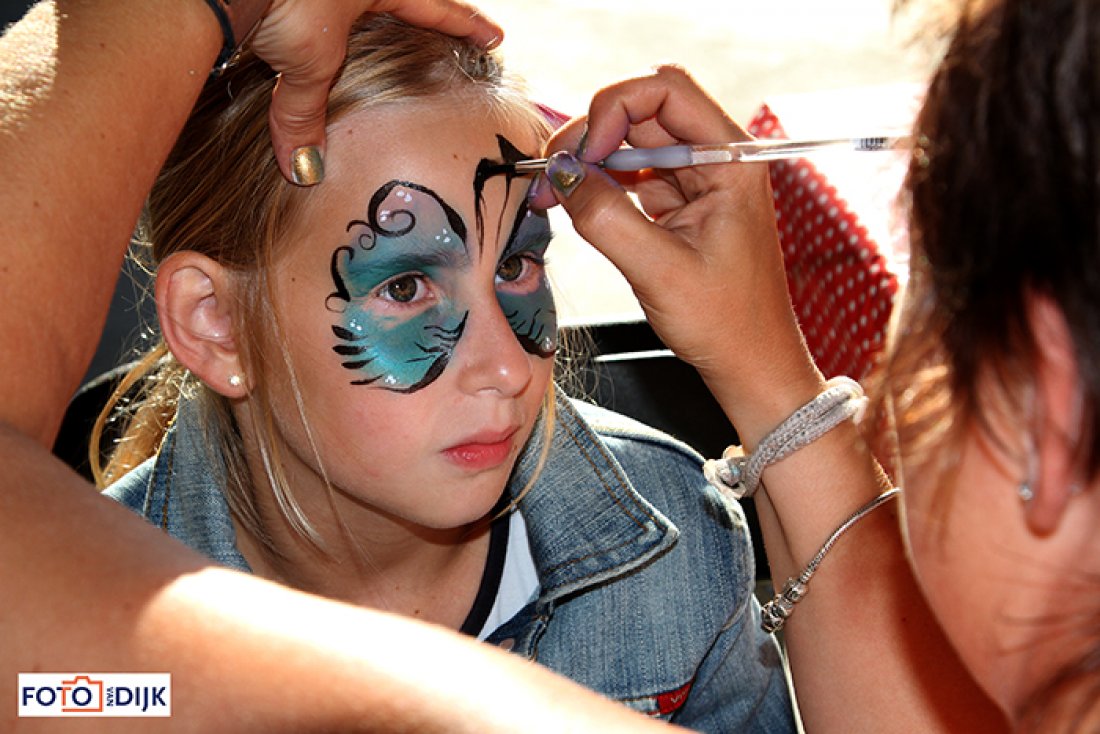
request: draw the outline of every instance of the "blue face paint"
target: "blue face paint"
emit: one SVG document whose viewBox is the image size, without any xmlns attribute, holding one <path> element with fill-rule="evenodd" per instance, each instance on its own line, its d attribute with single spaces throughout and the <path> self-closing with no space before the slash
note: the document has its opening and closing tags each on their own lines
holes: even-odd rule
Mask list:
<svg viewBox="0 0 1100 734">
<path fill-rule="evenodd" d="M 544 270 L 545 252 L 552 235 L 545 212 L 531 212 L 525 199 L 516 215 L 507 244 L 498 262 L 497 281 L 498 301 L 519 342 L 528 353 L 547 358 L 555 353 L 557 346 L 557 322 L 553 298 Z M 510 164 L 531 158 L 502 136 L 496 135 L 502 160 L 481 159 L 476 169 L 474 183 L 476 221 L 481 249 L 485 235 L 483 190 L 488 178 L 505 175 L 505 202 L 510 197 L 512 180 L 517 176 Z M 518 266 L 523 266 L 523 272 L 536 277 L 521 277 L 516 271 Z M 505 214 L 502 209 L 498 222 L 498 232 L 502 227 Z"/>
<path fill-rule="evenodd" d="M 546 213 L 530 210 L 525 200 L 518 213 L 509 240 L 498 262 L 496 281 L 497 298 L 502 310 L 519 342 L 528 353 L 547 358 L 554 354 L 557 347 L 557 332 L 556 311 L 553 298 L 545 272 L 545 253 L 553 235 Z"/>
<path fill-rule="evenodd" d="M 409 182 L 391 181 L 375 192 L 369 205 L 367 220 L 352 220 L 347 229 L 356 236 L 352 244 L 338 248 L 331 259 L 331 273 L 336 289 L 327 299 L 327 308 L 342 315 L 341 322 L 331 327 L 339 342 L 332 350 L 345 359 L 341 365 L 360 374 L 351 384 L 376 385 L 396 392 L 414 392 L 433 382 L 446 367 L 463 330 L 468 314 L 437 283 L 445 282 L 451 271 L 469 267 L 465 224 L 455 211 L 429 189 Z"/>
<path fill-rule="evenodd" d="M 351 384 L 370 385 L 408 394 L 428 386 L 445 371 L 465 327 L 469 310 L 455 299 L 454 279 L 473 266 L 464 222 L 457 212 L 426 186 L 394 179 L 377 190 L 369 202 L 366 220 L 351 220 L 346 229 L 355 237 L 350 244 L 335 249 L 329 266 L 335 289 L 326 302 L 328 309 L 342 316 L 331 328 L 338 341 L 332 350 L 343 359 L 342 366 L 358 374 Z M 546 359 L 557 349 L 556 312 L 544 268 L 544 255 L 552 235 L 545 212 L 530 211 L 525 200 L 516 215 L 505 249 L 498 260 L 495 281 L 498 302 L 520 344 L 529 353 Z M 505 203 L 509 197 L 514 172 L 499 161 L 481 160 L 475 173 L 474 187 L 479 256 L 484 252 L 484 201 L 482 193 L 487 178 L 506 175 Z M 501 136 L 497 136 L 505 163 L 528 158 Z M 497 221 L 504 222 L 504 208 Z"/>
</svg>

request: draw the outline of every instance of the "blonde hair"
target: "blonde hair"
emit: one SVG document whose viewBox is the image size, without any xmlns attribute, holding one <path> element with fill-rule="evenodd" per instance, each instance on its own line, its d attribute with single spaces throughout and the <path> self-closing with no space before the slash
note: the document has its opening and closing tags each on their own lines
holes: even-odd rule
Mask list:
<svg viewBox="0 0 1100 734">
<path fill-rule="evenodd" d="M 141 225 L 140 247 L 153 267 L 175 251 L 190 250 L 203 253 L 229 270 L 237 297 L 235 335 L 254 398 L 251 424 L 275 499 L 289 526 L 321 548 L 320 539 L 282 476 L 270 397 L 272 356 L 285 367 L 307 437 L 311 434 L 274 301 L 272 284 L 268 277 L 284 235 L 297 216 L 307 191 L 287 183 L 278 169 L 271 148 L 267 122 L 268 105 L 276 79 L 275 73 L 257 57 L 248 55 L 221 78 L 207 84 L 149 196 Z M 468 95 L 482 102 L 482 109 L 504 121 L 528 123 L 540 141 L 549 136 L 550 126 L 517 79 L 506 74 L 498 56 L 463 40 L 410 26 L 383 14 L 362 18 L 350 34 L 346 61 L 330 93 L 326 119 L 331 124 L 352 113 L 403 100 Z M 255 500 L 255 486 L 245 458 L 243 440 L 227 400 L 194 378 L 160 341 L 129 370 L 96 422 L 91 439 L 90 462 L 98 486 L 105 487 L 156 453 L 179 408 L 181 397 L 197 401 L 206 430 L 208 452 L 225 460 L 226 476 L 225 494 L 232 514 L 248 532 L 271 549 Z M 101 465 L 99 446 L 107 422 L 122 421 L 126 426 L 105 467 Z M 273 325 L 268 335 L 243 327 L 262 315 Z M 548 390 L 543 408 L 553 405 L 553 390 Z M 552 430 L 552 410 L 544 412 L 548 431 Z"/>
</svg>

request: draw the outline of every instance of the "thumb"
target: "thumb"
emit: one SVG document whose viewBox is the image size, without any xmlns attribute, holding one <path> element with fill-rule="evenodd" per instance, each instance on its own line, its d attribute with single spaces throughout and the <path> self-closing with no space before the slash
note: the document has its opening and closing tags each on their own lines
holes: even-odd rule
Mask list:
<svg viewBox="0 0 1100 734">
<path fill-rule="evenodd" d="M 269 115 L 269 125 L 274 149 L 279 166 L 285 177 L 295 184 L 309 186 L 320 182 L 324 176 L 323 155 L 325 139 L 325 109 L 331 79 L 304 75 L 291 71 L 281 73 L 273 94 Z"/>
<path fill-rule="evenodd" d="M 324 177 L 323 155 L 325 144 L 325 116 L 329 91 L 344 59 L 350 18 L 333 19 L 300 11 L 296 16 L 287 12 L 269 14 L 253 42 L 253 48 L 279 75 L 269 109 L 269 124 L 273 146 L 279 167 L 286 178 L 296 184 L 308 186 L 320 182 Z"/>
<path fill-rule="evenodd" d="M 619 184 L 598 166 L 581 162 L 566 151 L 559 151 L 549 158 L 546 175 L 560 204 L 570 217 L 577 233 L 607 257 L 624 275 L 639 295 L 652 284 L 661 282 L 661 270 L 669 265 L 668 258 L 662 255 L 669 245 L 670 233 L 652 221 L 638 208 Z"/>
</svg>

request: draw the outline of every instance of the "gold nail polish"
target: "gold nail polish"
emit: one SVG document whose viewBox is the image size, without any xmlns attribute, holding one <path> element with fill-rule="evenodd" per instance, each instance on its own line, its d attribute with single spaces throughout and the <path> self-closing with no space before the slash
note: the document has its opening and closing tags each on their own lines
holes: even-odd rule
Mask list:
<svg viewBox="0 0 1100 734">
<path fill-rule="evenodd" d="M 324 177 L 324 163 L 321 151 L 317 146 L 302 146 L 294 150 L 291 155 L 291 163 L 292 179 L 295 184 L 302 186 L 312 186 L 321 182 Z"/>
<path fill-rule="evenodd" d="M 568 197 L 583 180 L 585 175 L 584 167 L 575 157 L 564 151 L 559 151 L 549 158 L 546 170 L 546 174 L 552 186 L 564 196 Z"/>
<path fill-rule="evenodd" d="M 582 176 L 574 172 L 568 171 L 558 171 L 553 175 L 552 180 L 558 190 L 567 195 L 571 192 L 579 182 Z"/>
</svg>

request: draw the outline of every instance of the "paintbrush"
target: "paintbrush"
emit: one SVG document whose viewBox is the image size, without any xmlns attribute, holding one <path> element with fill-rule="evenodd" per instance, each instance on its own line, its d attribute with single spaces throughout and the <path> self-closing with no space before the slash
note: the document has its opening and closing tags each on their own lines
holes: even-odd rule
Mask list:
<svg viewBox="0 0 1100 734">
<path fill-rule="evenodd" d="M 893 150 L 910 146 L 910 137 L 903 135 L 880 135 L 876 136 L 804 140 L 757 140 L 717 144 L 695 145 L 679 145 L 651 148 L 623 148 L 612 153 L 599 164 L 607 170 L 634 171 L 650 168 L 673 169 L 723 163 L 754 162 L 799 158 L 817 152 L 832 150 L 867 152 Z M 541 172 L 546 168 L 547 159 L 536 159 L 516 162 L 510 165 L 516 175 Z"/>
</svg>

